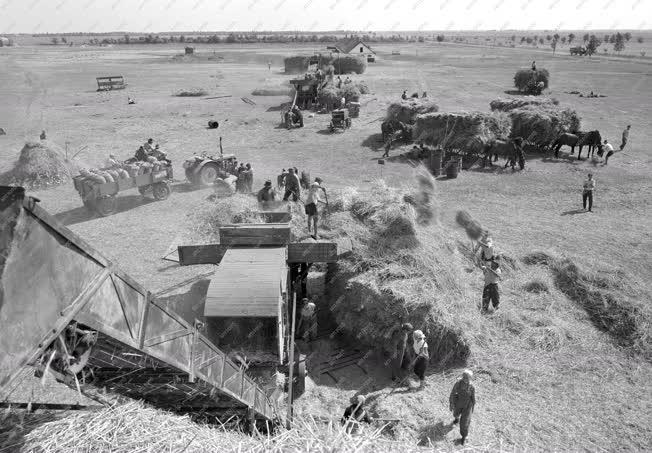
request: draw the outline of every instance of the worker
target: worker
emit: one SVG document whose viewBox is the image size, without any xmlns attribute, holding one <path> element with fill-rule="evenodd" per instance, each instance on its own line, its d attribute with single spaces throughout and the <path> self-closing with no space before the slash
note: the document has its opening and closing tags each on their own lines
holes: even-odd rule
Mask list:
<svg viewBox="0 0 652 453">
<path fill-rule="evenodd" d="M 481 238 L 478 242 L 479 249 L 482 251 L 480 257 L 482 262 L 493 261 L 495 256 L 495 253 L 493 241 L 489 231 L 488 230 L 484 230 Z M 477 248 L 476 251 L 477 254 Z"/>
<path fill-rule="evenodd" d="M 346 100 L 344 96 L 342 96 L 340 100 L 340 108 L 343 109 L 346 107 Z"/>
<path fill-rule="evenodd" d="M 294 202 L 299 201 L 300 193 L 301 189 L 299 179 L 295 172 L 295 168 L 290 168 L 288 174 L 285 178 L 285 193 L 282 201 L 288 201 L 291 195 Z"/>
<path fill-rule="evenodd" d="M 264 187 L 259 190 L 257 195 L 257 199 L 259 203 L 263 203 L 264 204 L 273 201 L 275 201 L 276 197 L 276 193 L 272 186 L 271 180 L 267 180 L 264 184 Z"/>
<path fill-rule="evenodd" d="M 268 60 L 267 64 L 268 66 L 268 71 L 271 71 L 271 61 Z"/>
<path fill-rule="evenodd" d="M 387 157 L 388 159 L 389 155 L 389 152 L 391 148 L 392 144 L 392 139 L 390 135 L 385 142 L 383 158 Z"/>
<path fill-rule="evenodd" d="M 338 89 L 341 88 L 342 82 L 341 77 L 338 75 L 336 83 L 336 86 Z"/>
<path fill-rule="evenodd" d="M 500 301 L 498 282 L 501 278 L 501 269 L 498 261 L 492 260 L 490 265 L 482 265 L 481 268 L 484 274 L 484 285 L 482 297 L 482 313 L 486 313 L 488 310 L 490 302 L 493 306 L 494 310 L 498 308 Z"/>
<path fill-rule="evenodd" d="M 147 154 L 150 155 L 154 150 L 153 143 L 153 139 L 151 138 L 149 138 L 145 144 L 143 146 L 144 149 Z"/>
<path fill-rule="evenodd" d="M 627 125 L 627 127 L 623 130 L 622 134 L 622 138 L 620 148 L 621 152 L 622 151 L 626 145 L 628 140 L 629 134 L 631 127 L 631 125 Z"/>
<path fill-rule="evenodd" d="M 304 297 L 302 300 L 302 306 L 300 314 L 300 319 L 297 328 L 297 332 L 300 338 L 307 342 L 316 339 L 317 331 L 316 306 L 315 303 Z"/>
<path fill-rule="evenodd" d="M 408 354 L 406 354 L 406 350 L 408 342 L 409 333 L 414 330 L 412 324 L 408 323 L 404 323 L 396 326 L 390 333 L 390 347 L 389 349 L 390 355 L 389 359 L 391 367 L 392 381 L 397 382 L 402 379 L 403 370 L 407 368 L 408 358 Z"/>
<path fill-rule="evenodd" d="M 45 130 L 42 130 L 42 131 L 40 135 L 40 140 L 46 140 L 46 134 Z"/>
<path fill-rule="evenodd" d="M 589 173 L 586 179 L 583 184 L 583 194 L 582 198 L 583 202 L 583 208 L 586 212 L 587 208 L 587 201 L 588 203 L 588 212 L 592 212 L 593 198 L 593 192 L 597 183 L 593 177 L 592 173 Z"/>
<path fill-rule="evenodd" d="M 277 177 L 277 188 L 279 189 L 285 185 L 285 179 L 288 174 L 288 173 L 285 168 L 283 168 L 281 174 L 280 173 Z"/>
<path fill-rule="evenodd" d="M 128 105 L 132 105 L 135 104 L 135 100 L 133 98 L 129 97 L 128 98 Z"/>
<path fill-rule="evenodd" d="M 352 80 L 347 76 L 345 80 L 344 79 L 344 84 L 348 84 L 352 83 Z"/>
<path fill-rule="evenodd" d="M 603 149 L 604 154 L 605 152 L 605 160 L 604 165 L 608 164 L 609 157 L 613 155 L 615 151 L 613 147 L 609 142 L 608 144 L 608 140 L 604 140 Z"/>
<path fill-rule="evenodd" d="M 536 71 L 536 63 L 537 62 L 533 61 L 531 67 L 532 71 Z"/>
<path fill-rule="evenodd" d="M 292 112 L 294 116 L 294 121 L 293 119 L 294 124 L 299 123 L 299 127 L 304 127 L 304 124 L 303 115 L 300 108 L 296 105 L 295 104 L 292 108 Z"/>
<path fill-rule="evenodd" d="M 463 446 L 467 438 L 472 415 L 476 401 L 475 396 L 475 389 L 471 381 L 473 374 L 471 370 L 465 369 L 461 377 L 454 385 L 449 398 L 449 408 L 454 417 L 452 424 L 460 424 L 460 430 L 461 438 L 460 442 Z"/>
<path fill-rule="evenodd" d="M 143 146 L 140 146 L 136 152 L 135 155 L 136 160 L 146 162 L 147 160 L 148 155 Z"/>
<path fill-rule="evenodd" d="M 427 92 L 425 91 L 423 91 L 422 96 L 422 98 L 426 98 L 427 96 Z"/>
<path fill-rule="evenodd" d="M 321 200 L 321 193 L 325 193 L 325 188 L 321 186 L 322 180 L 318 176 L 308 189 L 308 196 L 305 205 L 305 211 L 307 216 L 308 228 L 308 233 L 311 234 L 311 224 L 313 227 L 313 233 L 311 237 L 316 240 L 318 236 L 318 208 L 317 204 L 324 201 Z"/>
<path fill-rule="evenodd" d="M 356 429 L 360 422 L 371 423 L 371 419 L 364 406 L 366 399 L 363 395 L 358 395 L 351 400 L 352 404 L 346 408 L 341 421 L 342 425 L 344 425 L 347 432 L 350 433 Z"/>
<path fill-rule="evenodd" d="M 254 175 L 252 167 L 250 163 L 247 163 L 245 167 L 244 176 L 245 174 L 245 179 L 246 191 L 249 193 L 253 192 L 253 179 Z"/>
<path fill-rule="evenodd" d="M 401 97 L 403 100 L 407 100 L 408 98 L 407 94 L 407 90 L 404 90 Z"/>
<path fill-rule="evenodd" d="M 421 330 L 415 330 L 413 334 L 414 344 L 413 342 L 414 362 L 414 372 L 419 379 L 419 388 L 423 388 L 425 385 L 425 374 L 428 362 L 430 358 L 428 349 L 428 345 L 425 339 L 425 336 Z"/>
</svg>

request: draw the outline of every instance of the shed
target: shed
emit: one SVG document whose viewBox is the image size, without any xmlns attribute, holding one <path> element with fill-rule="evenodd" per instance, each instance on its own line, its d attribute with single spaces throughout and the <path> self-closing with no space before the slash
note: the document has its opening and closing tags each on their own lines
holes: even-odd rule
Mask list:
<svg viewBox="0 0 652 453">
<path fill-rule="evenodd" d="M 356 38 L 352 38 L 350 39 L 345 39 L 338 42 L 332 46 L 328 46 L 327 49 L 338 53 L 354 55 L 365 56 L 368 61 L 375 61 L 377 54 L 370 46 L 360 39 Z"/>
</svg>

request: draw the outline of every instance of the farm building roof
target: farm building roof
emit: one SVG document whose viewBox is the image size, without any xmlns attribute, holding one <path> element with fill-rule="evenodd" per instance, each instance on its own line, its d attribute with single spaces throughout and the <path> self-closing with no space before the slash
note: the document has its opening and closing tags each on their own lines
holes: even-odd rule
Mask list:
<svg viewBox="0 0 652 453">
<path fill-rule="evenodd" d="M 364 43 L 361 39 L 357 38 L 349 38 L 351 39 L 346 39 L 339 41 L 334 45 L 329 47 L 335 49 L 341 53 L 348 53 L 359 45 L 361 44 L 367 47 L 371 52 L 375 54 L 375 52 L 368 44 Z"/>
<path fill-rule="evenodd" d="M 208 288 L 204 312 L 205 317 L 278 317 L 279 309 L 286 287 L 287 270 L 286 265 L 286 247 L 271 247 L 269 248 L 230 248 L 225 254 Z"/>
</svg>

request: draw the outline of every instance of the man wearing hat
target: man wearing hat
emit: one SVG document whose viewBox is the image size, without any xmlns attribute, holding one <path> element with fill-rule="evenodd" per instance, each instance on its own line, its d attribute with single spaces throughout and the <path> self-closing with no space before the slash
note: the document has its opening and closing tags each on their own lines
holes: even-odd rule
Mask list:
<svg viewBox="0 0 652 453">
<path fill-rule="evenodd" d="M 302 339 L 307 342 L 316 338 L 317 331 L 316 312 L 316 305 L 307 298 L 303 298 L 302 303 L 301 316 L 297 327 L 297 331 Z"/>
<path fill-rule="evenodd" d="M 471 420 L 471 415 L 473 412 L 475 404 L 475 390 L 471 381 L 473 374 L 471 370 L 466 369 L 459 380 L 455 383 L 451 392 L 449 402 L 449 408 L 453 413 L 454 419 L 452 423 L 454 425 L 460 422 L 461 445 L 465 443 L 468 433 Z"/>
<path fill-rule="evenodd" d="M 346 430 L 350 433 L 359 422 L 371 423 L 371 419 L 364 407 L 366 399 L 363 395 L 358 395 L 351 399 L 352 404 L 346 408 L 341 421 L 342 425 L 346 425 Z"/>
<path fill-rule="evenodd" d="M 311 226 L 314 226 L 314 234 L 310 235 L 315 239 L 317 239 L 318 209 L 317 203 L 322 202 L 320 195 L 322 191 L 325 193 L 325 189 L 321 186 L 322 180 L 321 178 L 317 177 L 314 182 L 310 185 L 307 199 L 305 205 L 305 211 L 308 217 L 308 232 L 311 233 Z"/>
<path fill-rule="evenodd" d="M 481 238 L 478 242 L 481 250 L 481 259 L 483 262 L 492 261 L 494 260 L 495 254 L 493 241 L 490 234 L 489 230 L 484 230 Z"/>
<path fill-rule="evenodd" d="M 263 203 L 263 207 L 267 202 L 275 201 L 276 197 L 276 193 L 272 186 L 271 180 L 267 180 L 264 184 L 264 187 L 259 190 L 257 195 L 257 199 L 259 203 Z"/>
<path fill-rule="evenodd" d="M 144 149 L 147 154 L 150 155 L 154 150 L 153 143 L 153 139 L 151 138 L 149 138 L 145 144 L 143 146 Z"/>
<path fill-rule="evenodd" d="M 294 168 L 289 168 L 288 173 L 284 180 L 285 186 L 285 193 L 282 201 L 288 201 L 291 195 L 293 201 L 299 201 L 300 193 L 301 189 L 300 186 L 300 182 Z"/>
</svg>

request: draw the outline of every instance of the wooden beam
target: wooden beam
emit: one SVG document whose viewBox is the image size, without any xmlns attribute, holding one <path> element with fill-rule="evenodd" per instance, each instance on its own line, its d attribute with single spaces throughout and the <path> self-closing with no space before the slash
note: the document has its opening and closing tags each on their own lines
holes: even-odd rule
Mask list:
<svg viewBox="0 0 652 453">
<path fill-rule="evenodd" d="M 315 243 L 292 243 L 288 244 L 288 263 L 310 263 L 323 262 L 330 263 L 337 262 L 338 256 L 336 243 L 317 242 Z"/>
</svg>

